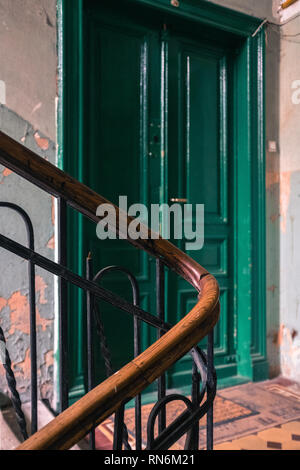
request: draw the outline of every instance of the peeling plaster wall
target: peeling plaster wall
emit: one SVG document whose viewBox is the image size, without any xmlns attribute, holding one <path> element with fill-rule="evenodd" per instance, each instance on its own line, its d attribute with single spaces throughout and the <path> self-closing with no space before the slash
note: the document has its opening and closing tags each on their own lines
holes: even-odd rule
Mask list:
<svg viewBox="0 0 300 470">
<path fill-rule="evenodd" d="M 300 237 L 300 67 L 300 0 L 289 8 L 277 13 L 281 0 L 246 1 L 242 0 L 211 0 L 215 3 L 261 18 L 267 18 L 272 24 L 268 25 L 266 31 L 266 179 L 267 278 L 267 352 L 270 368 L 270 378 L 280 374 L 300 382 L 300 253 L 297 243 Z M 267 145 L 271 141 L 277 145 L 274 152 Z"/>
<path fill-rule="evenodd" d="M 280 323 L 280 225 L 281 221 L 280 216 L 280 189 L 279 180 L 280 164 L 279 141 L 279 131 L 280 95 L 279 96 L 280 78 L 280 44 L 279 27 L 273 26 L 268 26 L 266 30 L 266 125 L 266 142 L 275 142 L 275 151 L 271 152 L 266 144 L 266 280 L 267 290 L 266 294 L 267 306 L 267 356 L 269 364 L 269 373 L 270 377 L 276 377 L 281 373 L 280 366 L 280 349 L 278 343 L 278 331 Z"/>
<path fill-rule="evenodd" d="M 56 0 L 0 0 L 0 80 L 6 84 L 6 106 L 17 114 L 54 142 L 56 138 L 55 109 L 56 81 Z"/>
<path fill-rule="evenodd" d="M 264 19 L 266 17 L 270 21 L 276 22 L 278 19 L 277 11 L 280 4 L 280 0 L 224 0 L 206 0 L 219 5 L 253 16 Z"/>
<path fill-rule="evenodd" d="M 281 371 L 287 377 L 300 381 L 300 253 L 298 244 L 300 239 L 300 15 L 288 23 L 281 27 L 280 76 L 280 209 L 281 218 L 280 223 L 280 319 L 279 342 L 281 350 Z M 298 3 L 298 13 L 300 13 L 300 7 Z"/>
<path fill-rule="evenodd" d="M 56 163 L 56 71 L 57 67 L 56 38 L 56 0 L 0 0 L 0 129 L 52 163 Z M 1 275 L 0 280 L 0 323 L 3 328 L 22 400 L 27 401 L 30 397 L 30 368 L 28 284 L 27 262 L 0 248 Z M 36 246 L 36 251 L 54 260 L 54 202 L 53 198 L 0 165 L 0 200 L 14 202 L 26 210 L 33 222 Z M 41 398 L 47 398 L 51 401 L 53 396 L 54 338 L 54 281 L 53 276 L 36 267 L 37 335 L 38 367 L 38 380 Z M 24 224 L 21 218 L 10 210 L 0 208 L 0 232 L 21 243 L 26 243 L 27 238 Z M 7 387 L 2 365 L 0 365 L 0 390 L 7 392 Z"/>
<path fill-rule="evenodd" d="M 0 253 L 1 267 L 0 290 L 0 321 L 7 341 L 7 345 L 16 375 L 19 391 L 25 401 L 29 398 L 30 374 L 28 282 L 27 262 L 1 248 Z M 39 253 L 54 260 L 54 235 L 53 198 L 39 189 L 0 165 L 0 200 L 13 202 L 21 206 L 29 215 L 33 224 L 35 239 L 35 250 Z M 38 377 L 42 397 L 52 400 L 53 386 L 53 365 L 54 293 L 53 276 L 36 267 L 36 288 L 38 347 Z M 5 107 L 0 105 L 0 129 L 51 162 L 55 162 L 56 148 L 55 144 L 36 130 L 27 122 Z M 24 223 L 20 216 L 16 214 L 10 209 L 0 208 L 0 229 L 1 233 L 21 243 L 26 243 L 27 239 Z M 3 367 L 0 367 L 0 389 L 7 390 Z"/>
</svg>

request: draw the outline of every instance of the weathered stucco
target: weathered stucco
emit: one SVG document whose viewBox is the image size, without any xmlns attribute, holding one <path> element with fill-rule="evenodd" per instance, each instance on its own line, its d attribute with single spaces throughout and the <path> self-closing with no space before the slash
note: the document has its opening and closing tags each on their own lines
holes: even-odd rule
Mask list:
<svg viewBox="0 0 300 470">
<path fill-rule="evenodd" d="M 0 81 L 1 85 L 0 102 L 0 129 L 53 163 L 56 163 L 56 76 L 57 62 L 56 39 L 56 0 L 0 0 Z M 19 390 L 23 401 L 29 400 L 30 373 L 29 320 L 27 263 L 1 249 L 0 308 L 1 326 L 4 330 L 16 377 Z M 14 202 L 27 211 L 32 220 L 35 232 L 36 250 L 47 257 L 54 258 L 54 206 L 52 198 L 14 174 L 10 170 L 0 167 L 0 200 Z M 51 399 L 53 394 L 54 305 L 54 288 L 53 277 L 40 269 L 36 269 L 37 326 L 38 342 L 38 378 L 41 397 Z M 26 232 L 22 219 L 10 210 L 1 208 L 0 232 L 22 243 L 26 242 Z M 0 368 L 0 390 L 7 390 L 2 366 Z"/>
<path fill-rule="evenodd" d="M 276 0 L 272 2 L 272 0 L 212 0 L 212 2 L 228 8 L 236 10 L 249 15 L 264 19 L 265 17 L 270 21 L 277 21 L 278 17 L 277 12 L 278 7 L 280 3 L 280 0 Z"/>
<path fill-rule="evenodd" d="M 1 249 L 0 308 L 1 327 L 3 328 L 17 381 L 19 391 L 24 402 L 29 398 L 30 379 L 29 318 L 27 262 Z M 52 197 L 40 190 L 0 165 L 0 200 L 13 202 L 21 206 L 29 215 L 34 226 L 35 244 L 36 251 L 54 260 L 54 248 L 53 237 L 54 233 L 53 206 Z M 36 278 L 38 375 L 41 397 L 51 400 L 53 393 L 53 360 L 54 338 L 54 293 L 53 276 L 38 268 L 36 268 Z M 27 122 L 5 107 L 0 105 L 0 129 L 48 160 L 54 163 L 56 158 L 56 145 L 39 132 L 39 139 L 36 138 L 36 130 Z M 0 229 L 1 233 L 21 243 L 26 242 L 26 230 L 22 218 L 7 208 L 1 208 Z M 0 366 L 0 389 L 6 392 L 7 386 L 4 375 L 4 369 Z"/>
<path fill-rule="evenodd" d="M 6 85 L 6 106 L 32 125 L 35 129 L 44 134 L 54 142 L 56 138 L 55 109 L 56 85 L 56 63 L 57 59 L 56 48 L 56 0 L 0 0 L 0 80 Z"/>
<path fill-rule="evenodd" d="M 282 0 L 250 0 L 212 0 L 213 2 L 263 19 L 267 18 L 270 23 L 266 27 L 266 179 L 267 287 L 267 353 L 270 369 L 270 378 L 281 374 L 300 382 L 300 254 L 297 243 L 300 238 L 300 134 L 299 130 L 300 112 L 300 1 L 285 10 L 277 12 Z M 269 151 L 269 141 L 276 143 L 275 151 Z"/>
<path fill-rule="evenodd" d="M 281 369 L 283 374 L 300 382 L 300 253 L 298 249 L 298 242 L 300 238 L 300 136 L 299 128 L 300 118 L 300 102 L 299 98 L 300 82 L 300 16 L 281 27 L 280 80 L 280 196 L 281 203 L 280 260 L 280 303 Z M 300 13 L 300 7 L 298 3 L 298 13 Z"/>
<path fill-rule="evenodd" d="M 267 241 L 266 246 L 266 284 L 267 290 L 266 294 L 267 302 L 267 356 L 269 364 L 269 371 L 270 377 L 275 377 L 280 374 L 280 350 L 277 343 L 277 335 L 280 322 L 279 296 L 280 290 L 280 225 L 282 222 L 280 214 L 280 160 L 279 137 L 279 124 L 280 102 L 279 90 L 280 84 L 279 74 L 280 56 L 280 44 L 279 27 L 268 25 L 266 29 L 266 139 L 266 237 Z M 275 142 L 275 151 L 270 151 L 268 142 Z"/>
<path fill-rule="evenodd" d="M 277 24 L 281 24 L 287 21 L 294 16 L 298 14 L 299 10 L 299 5 L 295 4 L 286 9 L 279 9 L 280 5 L 282 4 L 284 0 L 207 0 L 225 7 L 259 18 L 266 19 L 270 22 Z"/>
</svg>

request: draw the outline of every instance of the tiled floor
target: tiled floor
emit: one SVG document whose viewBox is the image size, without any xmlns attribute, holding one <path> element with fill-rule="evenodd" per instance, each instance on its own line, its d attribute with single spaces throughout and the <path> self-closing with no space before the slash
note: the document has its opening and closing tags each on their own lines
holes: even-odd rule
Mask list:
<svg viewBox="0 0 300 470">
<path fill-rule="evenodd" d="M 249 383 L 235 387 L 219 390 L 214 405 L 214 450 L 300 450 L 300 384 L 281 378 L 277 379 L 259 383 Z M 112 417 L 98 427 L 96 434 L 97 449 L 111 449 L 112 445 L 114 424 Z M 135 432 L 134 409 L 125 411 L 125 419 L 129 435 L 129 442 L 133 449 L 135 444 Z M 146 432 L 148 416 L 153 405 L 144 405 L 142 411 L 143 449 L 146 445 Z M 167 422 L 171 423 L 181 411 L 179 403 L 175 403 L 167 409 Z M 204 449 L 206 444 L 205 418 L 200 421 L 200 433 L 199 448 Z M 185 437 L 183 437 L 171 448 L 179 450 L 184 448 Z"/>
<path fill-rule="evenodd" d="M 215 446 L 215 450 L 300 450 L 300 420 L 296 420 L 257 433 L 238 439 L 226 442 Z"/>
<path fill-rule="evenodd" d="M 283 378 L 273 380 L 259 383 L 249 383 L 235 387 L 219 390 L 214 405 L 214 450 L 300 450 L 300 385 Z M 0 414 L 0 449 L 13 449 L 19 444 L 18 434 L 13 424 L 16 423 L 15 416 L 11 409 L 4 408 Z M 100 450 L 112 450 L 114 420 L 110 417 L 96 429 L 96 447 Z M 133 450 L 135 443 L 135 430 L 134 409 L 128 409 L 125 413 L 125 418 L 129 435 L 129 441 Z M 171 424 L 183 410 L 182 403 L 176 402 L 167 407 L 167 422 Z M 146 433 L 148 417 L 153 405 L 143 405 L 142 413 L 143 447 L 146 446 L 147 438 Z M 206 438 L 206 420 L 204 417 L 200 422 L 200 432 L 199 449 L 205 448 Z M 180 450 L 184 448 L 185 436 L 173 445 L 173 449 Z M 45 417 L 46 421 L 41 422 L 40 427 L 50 420 L 52 416 L 43 411 L 39 413 L 40 417 Z M 26 415 L 30 416 L 30 409 L 26 403 L 23 408 Z M 87 441 L 84 441 L 79 448 L 87 448 Z M 12 413 L 11 418 L 9 413 L 10 409 Z"/>
<path fill-rule="evenodd" d="M 219 392 L 222 397 L 247 407 L 253 410 L 253 415 L 219 425 L 216 422 L 215 429 L 215 450 L 300 450 L 300 384 L 281 377 L 261 383 L 251 384 L 251 383 L 229 389 L 224 389 Z"/>
</svg>

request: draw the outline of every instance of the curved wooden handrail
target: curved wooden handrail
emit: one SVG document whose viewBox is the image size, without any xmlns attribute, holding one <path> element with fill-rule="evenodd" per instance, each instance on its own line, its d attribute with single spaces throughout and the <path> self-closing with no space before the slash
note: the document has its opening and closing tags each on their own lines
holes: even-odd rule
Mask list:
<svg viewBox="0 0 300 470">
<path fill-rule="evenodd" d="M 0 131 L 0 163 L 7 167 L 13 171 L 51 194 L 66 200 L 68 204 L 95 222 L 99 222 L 99 217 L 96 216 L 97 207 L 101 204 L 110 203 L 109 201 L 75 179 L 65 173 L 50 163 Z M 154 240 L 149 237 L 149 239 L 127 240 L 132 244 L 156 257 L 160 257 L 168 267 L 172 269 L 189 282 L 199 291 L 200 287 L 199 282 L 202 275 L 206 275 L 207 271 L 187 255 L 169 242 L 161 238 Z M 119 212 L 125 227 L 134 219 L 121 212 L 115 205 L 117 215 L 117 221 L 116 232 L 126 238 L 128 233 L 123 233 L 122 229 L 123 223 L 119 228 Z"/>
<path fill-rule="evenodd" d="M 123 213 L 115 206 L 117 217 L 115 230 L 135 246 L 162 260 L 167 266 L 191 284 L 199 293 L 197 304 L 183 319 L 139 356 L 95 388 L 22 444 L 18 449 L 25 450 L 68 449 L 83 437 L 96 425 L 100 423 L 118 409 L 124 400 L 132 398 L 144 389 L 191 349 L 214 327 L 219 317 L 219 288 L 216 279 L 191 258 L 164 238 L 151 239 L 150 228 L 144 227 L 150 238 L 134 240 L 127 238 L 127 229 L 125 234 L 122 227 L 127 227 L 133 219 Z M 0 163 L 53 195 L 65 199 L 68 204 L 92 220 L 97 223 L 100 219 L 96 215 L 97 207 L 101 204 L 110 202 L 6 135 L 0 132 Z M 119 215 L 121 222 L 119 226 Z"/>
</svg>

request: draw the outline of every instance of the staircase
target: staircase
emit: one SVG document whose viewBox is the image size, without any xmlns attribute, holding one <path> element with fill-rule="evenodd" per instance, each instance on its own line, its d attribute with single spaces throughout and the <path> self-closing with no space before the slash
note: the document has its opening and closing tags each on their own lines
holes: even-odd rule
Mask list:
<svg viewBox="0 0 300 470">
<path fill-rule="evenodd" d="M 136 449 L 141 449 L 141 393 L 154 382 L 158 383 L 157 401 L 148 418 L 147 450 L 169 449 L 179 438 L 186 435 L 185 449 L 190 450 L 198 449 L 199 433 L 199 420 L 207 413 L 207 449 L 213 449 L 213 402 L 216 391 L 216 375 L 213 364 L 213 329 L 219 318 L 219 287 L 214 277 L 187 255 L 163 238 L 152 239 L 150 229 L 143 226 L 143 233 L 149 237 L 136 240 L 128 237 L 127 228 L 133 219 L 114 206 L 117 215 L 115 225 L 109 227 L 136 248 L 142 250 L 156 260 L 157 286 L 157 316 L 101 287 L 96 278 L 82 277 L 71 271 L 66 264 L 66 207 L 71 207 L 95 223 L 100 222 L 96 212 L 99 205 L 110 202 L 6 135 L 0 132 L 0 163 L 58 199 L 59 241 L 59 262 L 54 262 L 35 252 L 33 246 L 24 246 L 0 234 L 0 246 L 28 261 L 30 292 L 34 292 L 34 268 L 38 266 L 59 277 L 60 309 L 59 313 L 60 337 L 60 400 L 63 411 L 47 424 L 37 422 L 38 408 L 36 376 L 36 339 L 35 304 L 30 297 L 31 313 L 31 360 L 32 382 L 31 416 L 34 423 L 32 435 L 16 448 L 22 450 L 57 450 L 70 449 L 90 433 L 91 448 L 94 448 L 93 430 L 110 415 L 115 414 L 114 449 L 120 450 L 129 448 L 126 424 L 124 420 L 124 408 L 126 403 L 135 398 L 136 422 Z M 105 349 L 105 335 L 95 305 L 98 300 L 109 303 L 127 313 L 134 319 L 135 330 L 135 351 L 133 360 L 112 375 L 108 368 L 108 379 L 94 387 L 92 377 L 92 344 L 89 343 L 87 366 L 88 374 L 88 393 L 68 408 L 67 365 L 67 352 L 66 348 L 68 331 L 66 306 L 68 282 L 80 288 L 87 293 L 88 334 L 94 326 L 99 330 L 103 352 Z M 175 326 L 165 321 L 164 310 L 164 269 L 170 269 L 190 284 L 198 294 L 197 304 Z M 191 398 L 166 391 L 165 372 L 187 353 L 191 355 L 193 362 Z M 143 352 L 140 347 L 140 327 L 143 321 L 157 329 L 157 341 Z M 184 403 L 186 408 L 173 423 L 166 424 L 166 405 L 177 400 Z M 200 350 L 197 345 L 205 336 L 209 337 L 207 354 Z M 22 214 L 30 233 L 30 223 L 21 207 L 10 207 Z M 116 266 L 111 268 L 125 272 L 135 282 L 133 275 L 124 268 Z M 158 419 L 158 435 L 154 437 L 154 428 Z"/>
<path fill-rule="evenodd" d="M 23 441 L 23 440 L 16 418 L 14 409 L 9 399 L 7 399 L 5 405 L 4 402 L 0 408 L 0 450 L 13 450 L 19 446 Z M 42 400 L 38 400 L 37 406 L 38 422 L 38 428 L 41 429 L 53 420 L 55 416 L 48 408 Z M 29 402 L 23 404 L 22 408 L 26 421 L 28 430 L 31 428 L 31 403 Z M 83 440 L 69 450 L 89 450 L 89 446 L 87 440 Z"/>
</svg>

